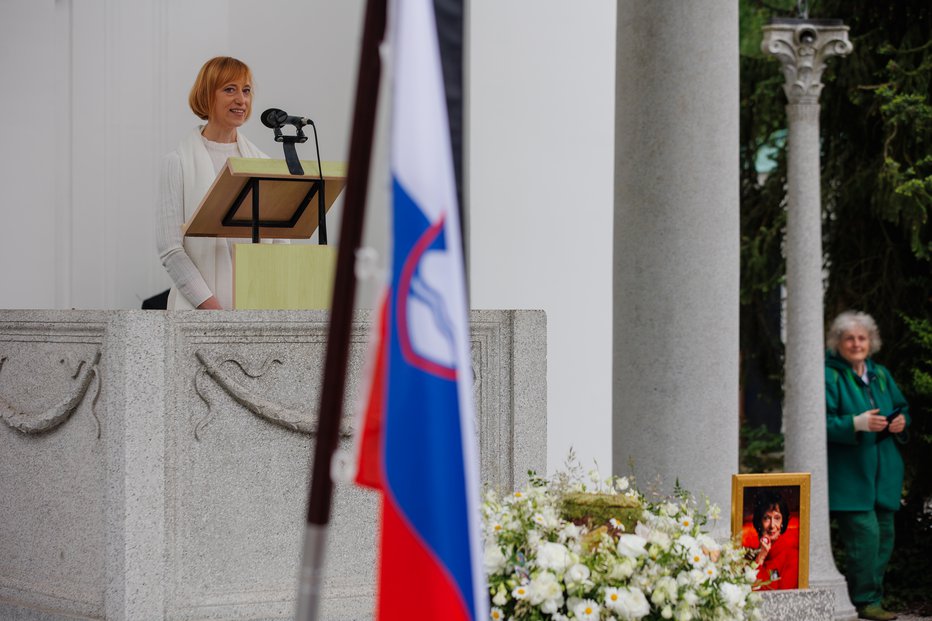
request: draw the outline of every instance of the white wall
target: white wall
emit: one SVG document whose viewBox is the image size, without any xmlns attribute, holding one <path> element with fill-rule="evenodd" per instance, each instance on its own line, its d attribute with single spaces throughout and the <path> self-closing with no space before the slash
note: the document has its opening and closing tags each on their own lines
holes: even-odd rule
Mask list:
<svg viewBox="0 0 932 621">
<path fill-rule="evenodd" d="M 69 128 L 61 111 L 69 109 L 69 88 L 66 70 L 61 64 L 68 50 L 68 13 L 52 0 L 0 2 L 0 75 L 8 90 L 0 100 L 0 185 L 2 192 L 0 218 L 0 307 L 57 307 L 64 301 L 60 290 L 68 277 L 59 273 L 64 251 L 56 222 L 68 214 Z"/>
<path fill-rule="evenodd" d="M 471 3 L 469 182 L 470 200 L 472 305 L 478 308 L 544 308 L 548 316 L 548 466 L 551 471 L 563 464 L 571 446 L 585 463 L 595 458 L 603 475 L 611 472 L 611 318 L 614 109 L 615 2 L 606 1 L 573 3 L 524 1 Z"/>
<path fill-rule="evenodd" d="M 271 156 L 282 153 L 257 115 L 272 106 L 316 120 L 323 159 L 346 160 L 364 1 L 235 0 L 0 0 L 0 71 L 7 89 L 0 105 L 0 187 L 4 187 L 0 249 L 0 308 L 138 308 L 140 301 L 169 284 L 155 254 L 153 231 L 160 159 L 197 120 L 186 107 L 187 93 L 201 63 L 212 55 L 229 54 L 245 59 L 255 71 L 255 113 L 243 131 Z M 585 462 L 596 458 L 605 474 L 610 470 L 611 364 L 611 283 L 615 3 L 607 0 L 569 6 L 559 1 L 514 0 L 507 2 L 473 2 L 469 8 L 467 177 L 470 206 L 472 301 L 476 308 L 542 308 L 548 313 L 548 461 L 551 471 L 562 463 L 571 445 Z M 372 183 L 369 240 L 384 246 L 386 171 L 384 157 L 373 169 L 383 175 Z M 331 240 L 338 239 L 339 204 L 331 213 Z M 314 159 L 311 141 L 299 148 L 303 158 Z"/>
</svg>

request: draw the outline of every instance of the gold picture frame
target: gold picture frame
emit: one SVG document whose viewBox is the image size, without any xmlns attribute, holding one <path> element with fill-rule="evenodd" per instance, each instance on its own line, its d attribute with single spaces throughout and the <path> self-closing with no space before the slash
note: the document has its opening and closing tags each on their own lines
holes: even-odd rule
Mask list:
<svg viewBox="0 0 932 621">
<path fill-rule="evenodd" d="M 737 474 L 732 476 L 732 492 L 731 515 L 732 535 L 737 544 L 747 548 L 749 553 L 763 559 L 759 579 L 762 583 L 754 590 L 808 589 L 809 565 L 810 500 L 810 473 L 777 473 L 772 474 Z M 778 517 L 782 524 L 779 533 L 774 533 L 773 542 L 766 536 L 768 520 L 785 511 L 790 515 Z M 770 546 L 767 550 L 762 550 L 762 540 Z M 794 560 L 796 572 L 794 581 Z M 782 536 L 783 542 L 777 543 Z"/>
</svg>

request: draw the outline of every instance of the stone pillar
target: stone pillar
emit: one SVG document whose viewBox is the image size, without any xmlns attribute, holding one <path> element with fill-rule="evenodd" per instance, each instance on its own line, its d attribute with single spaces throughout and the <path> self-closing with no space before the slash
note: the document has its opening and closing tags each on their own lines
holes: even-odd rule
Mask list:
<svg viewBox="0 0 932 621">
<path fill-rule="evenodd" d="M 715 532 L 729 534 L 730 477 L 738 468 L 739 188 L 739 125 L 738 7 L 736 2 L 682 2 L 675 0 L 622 0 L 617 7 L 615 193 L 613 299 L 613 472 L 627 475 L 630 465 L 643 486 L 659 475 L 667 491 L 678 481 L 693 493 L 706 495 L 723 510 Z"/>
<path fill-rule="evenodd" d="M 819 97 L 822 87 L 820 80 L 827 57 L 847 54 L 853 49 L 847 37 L 848 28 L 836 20 L 778 20 L 765 27 L 762 49 L 780 59 L 786 80 L 784 90 L 788 99 L 788 206 L 785 248 L 787 267 L 787 285 L 784 419 L 786 471 L 811 472 L 810 527 L 810 586 L 835 592 L 835 619 L 855 619 L 856 613 L 847 594 L 846 582 L 835 566 L 831 552 L 829 531 L 824 381 L 823 269 L 821 239 Z"/>
</svg>

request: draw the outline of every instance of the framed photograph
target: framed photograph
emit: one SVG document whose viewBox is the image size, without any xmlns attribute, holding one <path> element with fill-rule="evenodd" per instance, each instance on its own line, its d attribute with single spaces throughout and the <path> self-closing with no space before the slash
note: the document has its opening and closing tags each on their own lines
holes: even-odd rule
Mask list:
<svg viewBox="0 0 932 621">
<path fill-rule="evenodd" d="M 735 541 L 745 548 L 749 557 L 758 563 L 758 580 L 754 590 L 772 590 L 803 589 L 808 587 L 810 504 L 810 473 L 777 473 L 773 474 L 737 474 L 732 477 L 732 534 Z"/>
</svg>

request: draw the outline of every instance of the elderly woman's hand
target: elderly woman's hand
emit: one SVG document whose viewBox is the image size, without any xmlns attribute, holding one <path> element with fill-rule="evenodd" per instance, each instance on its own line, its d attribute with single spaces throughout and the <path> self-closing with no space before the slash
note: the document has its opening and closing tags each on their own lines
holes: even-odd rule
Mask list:
<svg viewBox="0 0 932 621">
<path fill-rule="evenodd" d="M 881 431 L 887 427 L 887 421 L 885 417 L 879 415 L 879 409 L 871 409 L 854 416 L 854 426 L 856 431 L 867 431 L 876 432 Z"/>
<path fill-rule="evenodd" d="M 889 432 L 896 434 L 902 432 L 905 428 L 906 424 L 906 420 L 904 416 L 900 414 L 893 419 L 889 424 Z"/>
<path fill-rule="evenodd" d="M 762 536 L 759 540 L 760 546 L 755 561 L 757 563 L 758 567 L 763 564 L 771 548 L 772 544 L 771 540 L 767 536 Z"/>
</svg>

